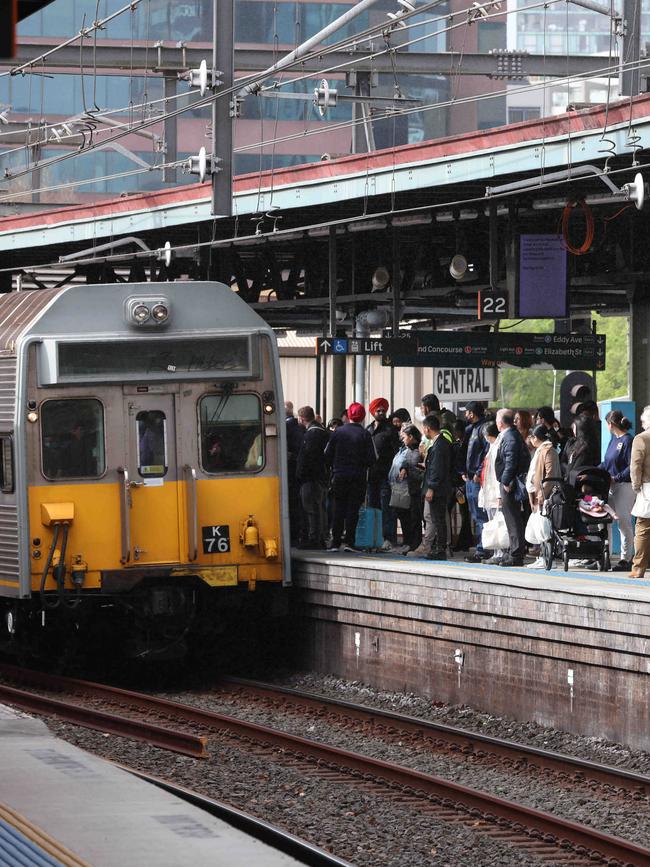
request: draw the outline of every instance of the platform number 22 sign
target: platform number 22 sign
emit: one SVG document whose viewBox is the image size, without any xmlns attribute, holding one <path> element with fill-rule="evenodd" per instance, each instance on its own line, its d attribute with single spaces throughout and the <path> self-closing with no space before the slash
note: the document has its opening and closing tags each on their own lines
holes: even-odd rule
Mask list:
<svg viewBox="0 0 650 867">
<path fill-rule="evenodd" d="M 228 525 L 213 525 L 202 528 L 203 553 L 208 554 L 218 554 L 230 552 L 230 534 Z"/>
<path fill-rule="evenodd" d="M 506 318 L 508 314 L 508 294 L 504 292 L 493 292 L 479 291 L 478 298 L 478 319 L 497 318 Z"/>
</svg>

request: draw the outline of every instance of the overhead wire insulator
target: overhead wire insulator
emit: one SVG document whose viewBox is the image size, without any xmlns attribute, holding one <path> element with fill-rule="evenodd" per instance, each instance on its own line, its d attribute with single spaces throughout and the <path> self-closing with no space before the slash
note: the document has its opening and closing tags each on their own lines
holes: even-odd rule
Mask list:
<svg viewBox="0 0 650 867">
<path fill-rule="evenodd" d="M 326 79 L 322 79 L 319 84 L 319 87 L 314 90 L 314 97 L 313 101 L 314 107 L 318 110 L 321 117 L 325 116 L 329 108 L 337 106 L 338 96 L 338 90 L 329 87 L 329 83 Z"/>
</svg>

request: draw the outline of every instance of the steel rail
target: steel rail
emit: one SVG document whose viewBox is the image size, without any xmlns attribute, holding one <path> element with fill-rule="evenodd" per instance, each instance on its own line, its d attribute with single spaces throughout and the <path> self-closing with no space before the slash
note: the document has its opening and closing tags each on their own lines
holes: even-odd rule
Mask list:
<svg viewBox="0 0 650 867">
<path fill-rule="evenodd" d="M 0 700 L 25 711 L 59 718 L 81 726 L 125 737 L 138 739 L 152 745 L 196 758 L 207 758 L 207 738 L 159 726 L 153 724 L 43 696 L 0 684 Z"/>
<path fill-rule="evenodd" d="M 428 774 L 324 744 L 254 723 L 187 705 L 99 684 L 1 665 L 0 672 L 24 680 L 50 682 L 53 688 L 75 689 L 114 701 L 120 700 L 131 706 L 177 717 L 212 730 L 225 731 L 236 737 L 263 744 L 287 754 L 306 758 L 324 767 L 352 771 L 364 779 L 371 777 L 392 787 L 423 793 L 450 806 L 459 805 L 467 812 L 523 827 L 533 840 L 537 837 L 561 847 L 597 853 L 603 859 L 617 859 L 624 864 L 645 867 L 650 863 L 650 849 L 634 843 L 523 805 Z"/>
<path fill-rule="evenodd" d="M 356 704 L 342 700 L 249 679 L 232 677 L 224 677 L 219 680 L 227 686 L 234 685 L 243 687 L 248 691 L 263 697 L 284 697 L 320 712 L 334 709 L 351 718 L 363 722 L 383 722 L 398 726 L 405 731 L 414 734 L 435 736 L 476 753 L 477 746 L 496 755 L 515 761 L 524 760 L 529 764 L 539 768 L 566 774 L 579 774 L 610 786 L 650 797 L 650 777 L 634 772 L 500 738 L 486 735 L 461 728 L 394 712 Z"/>
<path fill-rule="evenodd" d="M 351 863 L 335 856 L 301 838 L 267 822 L 238 809 L 197 792 L 178 785 L 169 781 L 119 763 L 113 763 L 124 770 L 172 794 L 236 828 L 279 851 L 310 867 L 354 867 Z"/>
</svg>

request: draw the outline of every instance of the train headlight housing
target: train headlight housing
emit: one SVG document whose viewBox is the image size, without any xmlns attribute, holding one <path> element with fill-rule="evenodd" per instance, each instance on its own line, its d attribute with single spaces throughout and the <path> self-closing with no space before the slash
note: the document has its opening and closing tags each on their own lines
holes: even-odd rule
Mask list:
<svg viewBox="0 0 650 867">
<path fill-rule="evenodd" d="M 169 308 L 165 304 L 161 303 L 155 305 L 152 309 L 151 314 L 154 320 L 159 323 L 165 322 L 169 316 Z"/>
<path fill-rule="evenodd" d="M 138 328 L 144 327 L 149 328 L 163 327 L 169 323 L 171 308 L 170 302 L 167 298 L 159 296 L 145 296 L 133 297 L 126 299 L 125 306 L 125 319 L 130 326 Z"/>
<path fill-rule="evenodd" d="M 133 315 L 133 320 L 136 324 L 141 325 L 145 323 L 150 317 L 150 313 L 149 309 L 146 305 L 142 304 L 138 304 L 133 310 L 132 317 Z"/>
</svg>

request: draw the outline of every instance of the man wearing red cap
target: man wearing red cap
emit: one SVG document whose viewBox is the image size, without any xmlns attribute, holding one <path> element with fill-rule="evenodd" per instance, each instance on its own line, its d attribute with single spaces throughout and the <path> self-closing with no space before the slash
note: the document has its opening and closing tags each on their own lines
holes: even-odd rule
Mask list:
<svg viewBox="0 0 650 867">
<path fill-rule="evenodd" d="M 360 403 L 352 403 L 348 408 L 349 423 L 337 428 L 330 437 L 325 453 L 326 462 L 332 471 L 333 514 L 332 531 L 332 549 L 341 548 L 354 551 L 355 537 L 360 507 L 365 499 L 367 471 L 376 462 L 376 454 L 371 435 L 361 424 L 365 416 L 365 409 Z M 344 529 L 345 536 L 342 544 Z"/>
<path fill-rule="evenodd" d="M 382 550 L 390 551 L 397 543 L 397 522 L 395 512 L 390 506 L 391 488 L 388 478 L 393 459 L 400 447 L 399 433 L 396 428 L 387 418 L 389 403 L 385 398 L 379 397 L 370 402 L 369 408 L 374 420 L 367 428 L 372 437 L 377 455 L 377 461 L 370 471 L 368 477 L 368 506 L 382 510 L 382 529 L 384 540 Z"/>
</svg>

